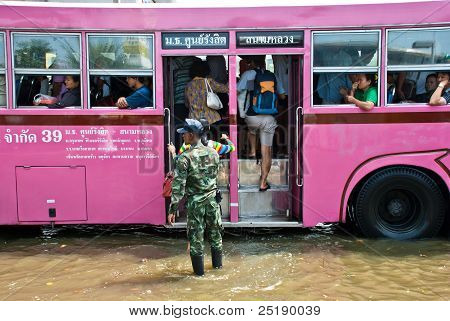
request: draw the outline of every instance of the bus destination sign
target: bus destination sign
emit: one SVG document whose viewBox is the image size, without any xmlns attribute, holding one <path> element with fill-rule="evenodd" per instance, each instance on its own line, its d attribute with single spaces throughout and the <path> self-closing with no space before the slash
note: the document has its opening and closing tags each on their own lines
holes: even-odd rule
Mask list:
<svg viewBox="0 0 450 321">
<path fill-rule="evenodd" d="M 303 31 L 263 31 L 259 32 L 236 32 L 237 44 L 236 44 L 238 48 L 268 47 L 303 47 L 304 33 Z"/>
<path fill-rule="evenodd" d="M 162 33 L 162 48 L 165 49 L 229 49 L 229 34 L 226 32 L 194 32 L 182 33 L 176 32 L 178 33 Z"/>
</svg>

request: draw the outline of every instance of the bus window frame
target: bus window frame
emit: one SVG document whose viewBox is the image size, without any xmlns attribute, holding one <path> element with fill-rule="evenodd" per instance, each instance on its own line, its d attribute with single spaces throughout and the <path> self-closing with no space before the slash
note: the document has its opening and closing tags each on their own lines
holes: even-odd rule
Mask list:
<svg viewBox="0 0 450 321">
<path fill-rule="evenodd" d="M 85 85 L 82 80 L 82 72 L 83 68 L 82 63 L 82 32 L 38 32 L 16 31 L 12 31 L 10 34 L 11 43 L 10 54 L 11 52 L 13 86 L 12 90 L 13 100 L 13 109 L 34 109 L 32 110 L 40 109 L 44 110 L 48 109 L 47 106 L 17 106 L 16 83 L 16 74 L 21 75 L 80 75 L 80 95 L 81 105 L 77 106 L 61 108 L 56 110 L 73 109 L 77 110 L 84 109 L 83 103 L 84 89 Z M 15 34 L 23 35 L 46 36 L 56 36 L 54 35 L 62 36 L 66 35 L 71 36 L 77 36 L 79 41 L 79 69 L 47 69 L 25 68 L 15 68 L 14 36 Z"/>
<path fill-rule="evenodd" d="M 156 82 L 155 77 L 156 73 L 155 46 L 155 33 L 121 33 L 113 32 L 115 33 L 99 32 L 87 32 L 86 35 L 85 51 L 86 49 L 86 65 L 87 87 L 89 92 L 90 88 L 90 75 L 96 76 L 107 75 L 112 77 L 115 76 L 151 76 L 153 88 L 152 87 L 153 106 L 138 108 L 136 109 L 145 110 L 157 110 L 156 103 L 155 89 Z M 129 36 L 147 36 L 151 37 L 152 49 L 152 69 L 125 69 L 121 70 L 117 69 L 91 69 L 89 64 L 90 60 L 89 53 L 89 37 L 92 36 L 124 37 Z M 103 106 L 91 106 L 90 96 L 88 91 L 87 98 L 88 104 L 86 109 L 95 110 L 118 110 L 118 108 L 114 106 L 105 107 Z M 120 109 L 124 111 L 128 109 Z"/>
<path fill-rule="evenodd" d="M 384 55 L 384 81 L 387 81 L 387 76 L 388 72 L 417 72 L 424 71 L 437 72 L 447 70 L 450 72 L 450 64 L 437 64 L 415 65 L 388 65 L 389 39 L 389 31 L 406 31 L 404 32 L 419 30 L 417 31 L 446 29 L 450 32 L 450 27 L 425 27 L 403 28 L 386 28 L 385 32 L 386 44 Z M 385 89 L 384 95 L 386 104 L 385 105 L 390 108 L 401 107 L 425 107 L 429 105 L 428 103 L 411 102 L 399 103 L 387 103 L 388 99 L 387 97 L 388 93 Z"/>
<path fill-rule="evenodd" d="M 3 41 L 4 49 L 3 47 L 4 56 L 5 64 L 4 62 L 4 67 L 0 68 L 0 75 L 4 75 L 5 81 L 5 99 L 6 97 L 5 105 L 0 105 L 0 110 L 9 108 L 8 107 L 8 101 L 9 95 L 8 88 L 8 67 L 7 46 L 6 42 L 7 40 L 5 31 L 0 31 L 0 37 L 3 37 Z"/>
<path fill-rule="evenodd" d="M 315 105 L 313 97 L 314 91 L 313 81 L 314 73 L 326 72 L 345 72 L 346 74 L 353 73 L 375 73 L 378 77 L 377 87 L 378 103 L 373 108 L 377 108 L 381 107 L 381 84 L 380 80 L 382 51 L 382 29 L 376 29 L 362 30 L 358 29 L 342 29 L 338 30 L 311 30 L 310 47 L 310 87 L 310 104 L 312 108 L 343 108 L 345 107 L 358 110 L 359 108 L 353 104 Z M 346 67 L 314 67 L 314 34 L 331 34 L 334 33 L 378 33 L 377 67 L 354 66 Z"/>
</svg>

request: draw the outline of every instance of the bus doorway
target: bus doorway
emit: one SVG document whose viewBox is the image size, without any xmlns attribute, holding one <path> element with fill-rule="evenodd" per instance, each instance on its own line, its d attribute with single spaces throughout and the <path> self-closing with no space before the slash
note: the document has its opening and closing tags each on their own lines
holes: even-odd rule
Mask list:
<svg viewBox="0 0 450 321">
<path fill-rule="evenodd" d="M 301 88 L 302 70 L 302 55 L 262 55 L 260 56 L 237 56 L 237 72 L 238 108 L 239 112 L 238 119 L 238 183 L 239 222 L 243 224 L 248 223 L 254 226 L 294 226 L 301 223 L 301 146 L 301 110 L 302 92 Z M 265 159 L 263 141 L 267 141 L 266 132 L 271 130 L 264 125 L 256 132 L 250 116 L 255 114 L 247 111 L 247 118 L 243 118 L 242 111 L 252 108 L 243 97 L 242 89 L 247 88 L 249 92 L 252 85 L 245 85 L 246 79 L 245 69 L 255 68 L 255 61 L 263 62 L 263 68 L 272 72 L 276 75 L 278 103 L 278 114 L 273 116 L 276 126 L 270 151 L 271 159 Z M 265 171 L 269 171 L 266 185 L 261 178 Z M 264 187 L 269 187 L 266 191 Z"/>
<path fill-rule="evenodd" d="M 195 119 L 202 118 L 210 123 L 207 139 L 211 141 L 220 142 L 223 134 L 229 136 L 229 97 L 228 93 L 229 69 L 228 57 L 221 55 L 193 55 L 189 56 L 163 56 L 164 102 L 165 113 L 169 124 L 166 129 L 165 138 L 166 144 L 173 143 L 178 154 L 183 144 L 181 135 L 175 131 L 182 126 L 185 119 L 190 117 Z M 205 112 L 189 108 L 189 100 L 194 100 L 198 98 L 198 91 L 205 92 L 203 81 L 205 75 L 202 66 L 206 66 L 210 85 L 221 101 L 223 108 L 217 111 L 208 110 Z M 218 180 L 218 187 L 221 191 L 223 199 L 221 204 L 222 220 L 227 223 L 230 219 L 229 183 L 229 155 L 225 154 L 220 156 L 220 164 Z M 186 210 L 183 202 L 179 208 L 176 219 L 176 227 L 183 227 L 186 222 Z M 171 157 L 167 152 L 166 171 L 173 170 L 174 163 Z M 186 92 L 186 86 L 191 89 Z M 171 201 L 167 199 L 167 206 Z M 189 97 L 185 95 L 194 95 Z"/>
</svg>

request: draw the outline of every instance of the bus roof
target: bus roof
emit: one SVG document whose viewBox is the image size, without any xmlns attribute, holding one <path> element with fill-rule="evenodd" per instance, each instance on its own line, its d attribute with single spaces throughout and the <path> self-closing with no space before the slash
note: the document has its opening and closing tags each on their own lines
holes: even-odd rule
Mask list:
<svg viewBox="0 0 450 321">
<path fill-rule="evenodd" d="M 27 29 L 31 30 L 48 29 L 71 30 L 144 31 L 185 30 L 198 30 L 267 29 L 314 28 L 318 29 L 351 27 L 356 28 L 365 28 L 373 26 L 417 26 L 447 24 L 450 20 L 450 1 L 430 1 L 410 2 L 394 3 L 372 3 L 361 5 L 350 5 L 347 0 L 345 4 L 322 6 L 313 5 L 289 7 L 289 11 L 284 6 L 276 6 L 256 8 L 248 7 L 251 2 L 245 2 L 247 7 L 198 7 L 194 9 L 190 7 L 181 7 L 177 4 L 114 4 L 82 4 L 3 2 L 0 8 L 0 28 L 9 29 Z M 358 2 L 361 0 L 350 0 L 350 2 Z"/>
<path fill-rule="evenodd" d="M 287 6 L 292 7 L 296 7 L 336 5 L 353 5 L 376 4 L 403 3 L 428 2 L 434 2 L 437 0 L 316 0 L 312 1 L 284 0 L 248 0 L 244 1 L 238 0 L 231 0 L 218 3 L 210 0 L 174 0 L 170 3 L 107 3 L 95 2 L 85 3 L 47 2 L 23 1 L 11 1 L 7 0 L 0 2 L 0 6 L 24 6 L 47 7 L 72 7 L 77 8 L 81 7 L 90 8 L 175 8 L 237 8 L 272 7 L 282 7 Z M 449 2 L 444 0 L 440 2 Z"/>
</svg>

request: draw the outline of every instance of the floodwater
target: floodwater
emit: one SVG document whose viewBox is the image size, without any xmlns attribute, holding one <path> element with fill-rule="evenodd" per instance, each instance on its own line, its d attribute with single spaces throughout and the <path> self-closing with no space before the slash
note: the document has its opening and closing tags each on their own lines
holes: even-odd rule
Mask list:
<svg viewBox="0 0 450 321">
<path fill-rule="evenodd" d="M 224 239 L 224 269 L 212 270 L 209 253 L 205 260 L 206 275 L 200 278 L 192 275 L 189 257 L 186 251 L 185 232 L 161 232 L 142 227 L 110 228 L 109 227 L 76 227 L 38 228 L 30 232 L 22 228 L 0 232 L 0 300 L 7 300 L 450 300 L 450 242 L 444 237 L 435 239 L 403 242 L 387 240 L 369 240 L 351 236 L 336 226 L 325 227 L 308 230 L 263 230 L 227 232 Z"/>
</svg>

